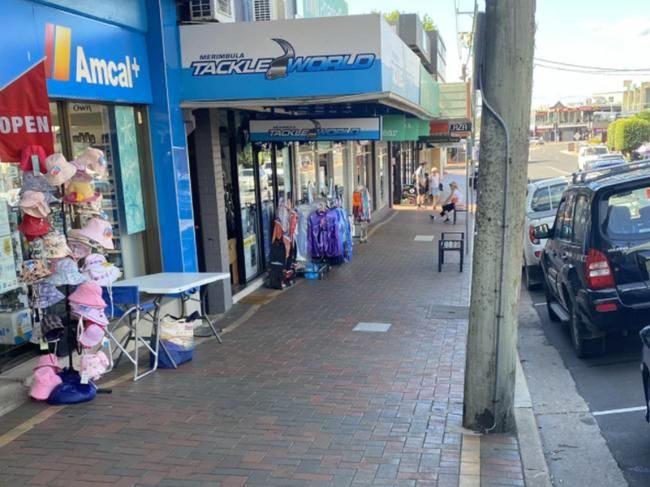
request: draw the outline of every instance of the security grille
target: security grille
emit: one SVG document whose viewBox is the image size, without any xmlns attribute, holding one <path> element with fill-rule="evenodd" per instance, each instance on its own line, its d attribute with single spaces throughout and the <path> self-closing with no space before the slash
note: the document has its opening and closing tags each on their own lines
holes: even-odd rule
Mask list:
<svg viewBox="0 0 650 487">
<path fill-rule="evenodd" d="M 256 21 L 266 21 L 271 20 L 271 9 L 270 0 L 253 0 L 254 12 L 254 16 Z"/>
</svg>

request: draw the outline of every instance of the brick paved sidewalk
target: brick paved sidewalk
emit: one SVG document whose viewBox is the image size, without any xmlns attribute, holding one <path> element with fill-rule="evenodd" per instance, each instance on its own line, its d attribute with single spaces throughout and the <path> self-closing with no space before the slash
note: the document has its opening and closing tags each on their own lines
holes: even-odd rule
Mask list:
<svg viewBox="0 0 650 487">
<path fill-rule="evenodd" d="M 194 360 L 175 371 L 162 370 L 138 382 L 125 381 L 113 387 L 112 395 L 100 395 L 91 403 L 56 410 L 32 402 L 0 419 L 0 435 L 39 412 L 44 420 L 0 449 L 0 485 L 77 486 L 113 485 L 206 486 L 475 486 L 482 485 L 523 485 L 518 448 L 513 436 L 470 436 L 461 427 L 469 271 L 459 274 L 457 265 L 448 264 L 440 275 L 435 269 L 435 242 L 415 242 L 416 235 L 438 235 L 444 224 L 430 224 L 427 211 L 398 211 L 371 235 L 369 243 L 355 246 L 354 262 L 333 270 L 323 281 L 305 281 L 284 292 L 227 335 L 222 346 L 211 340 L 197 347 Z M 358 322 L 391 323 L 386 333 L 352 331 Z"/>
</svg>

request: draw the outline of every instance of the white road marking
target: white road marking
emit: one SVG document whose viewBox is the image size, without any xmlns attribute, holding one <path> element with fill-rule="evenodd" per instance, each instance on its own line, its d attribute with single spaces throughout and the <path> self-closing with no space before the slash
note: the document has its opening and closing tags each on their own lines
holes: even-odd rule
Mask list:
<svg viewBox="0 0 650 487">
<path fill-rule="evenodd" d="M 638 407 L 633 407 L 629 408 L 617 409 L 608 410 L 592 412 L 592 416 L 601 416 L 605 415 L 618 414 L 632 412 L 637 412 L 646 410 L 646 406 L 642 406 Z"/>
<path fill-rule="evenodd" d="M 545 306 L 546 304 L 546 302 L 543 302 L 539 303 L 535 303 L 534 306 Z"/>
</svg>

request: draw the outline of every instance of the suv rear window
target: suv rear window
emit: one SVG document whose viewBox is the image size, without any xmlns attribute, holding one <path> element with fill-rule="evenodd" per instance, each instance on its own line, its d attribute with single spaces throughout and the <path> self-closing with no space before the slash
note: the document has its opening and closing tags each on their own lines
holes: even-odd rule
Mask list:
<svg viewBox="0 0 650 487">
<path fill-rule="evenodd" d="M 603 234 L 611 239 L 631 241 L 650 240 L 650 185 L 646 184 L 642 187 L 618 192 L 611 194 L 602 202 L 601 215 Z"/>
<path fill-rule="evenodd" d="M 567 187 L 568 183 L 562 183 L 554 185 L 542 187 L 538 188 L 533 194 L 531 202 L 531 212 L 540 212 L 549 211 L 557 209 L 561 200 L 563 192 Z"/>
<path fill-rule="evenodd" d="M 585 149 L 584 154 L 586 156 L 601 155 L 608 154 L 608 149 L 605 147 L 589 147 Z"/>
</svg>

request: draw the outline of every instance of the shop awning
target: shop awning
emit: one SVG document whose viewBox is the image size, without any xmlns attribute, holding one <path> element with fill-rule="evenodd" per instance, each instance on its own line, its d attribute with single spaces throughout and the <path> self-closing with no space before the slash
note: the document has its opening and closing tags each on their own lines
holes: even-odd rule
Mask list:
<svg viewBox="0 0 650 487">
<path fill-rule="evenodd" d="M 180 26 L 182 67 L 181 100 L 184 107 L 211 107 L 260 109 L 290 107 L 306 105 L 373 103 L 424 119 L 433 119 L 439 114 L 437 84 L 423 68 L 417 55 L 401 40 L 380 15 L 332 17 L 261 22 L 215 23 Z"/>
</svg>

